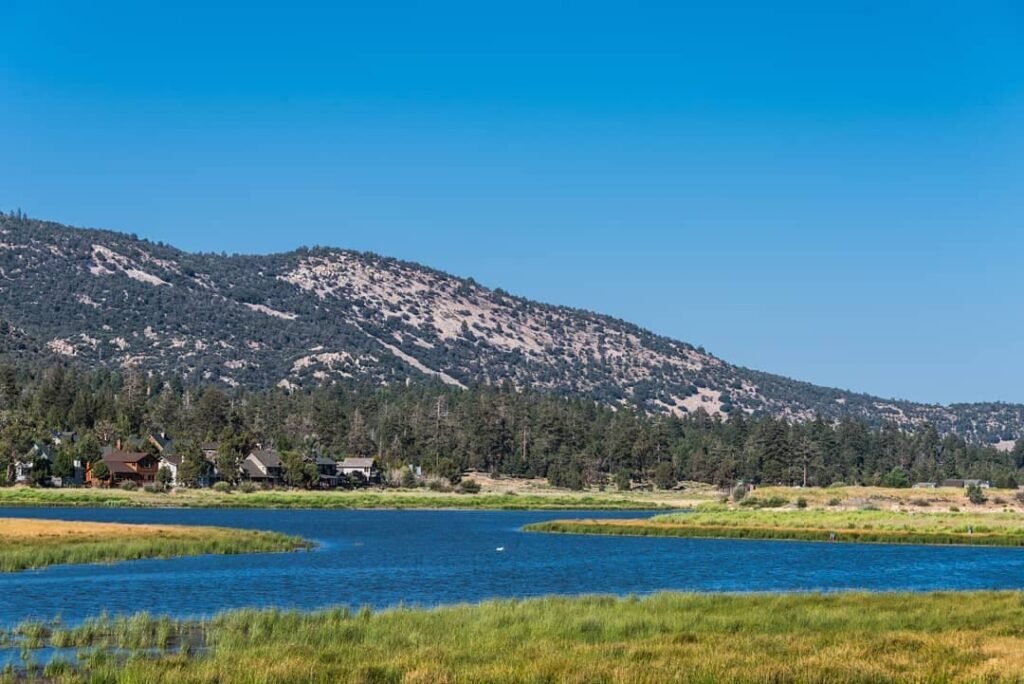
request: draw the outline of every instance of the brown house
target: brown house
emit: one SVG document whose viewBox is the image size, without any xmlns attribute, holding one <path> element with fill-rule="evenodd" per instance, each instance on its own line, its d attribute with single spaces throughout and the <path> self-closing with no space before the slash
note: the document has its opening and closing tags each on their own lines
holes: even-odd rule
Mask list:
<svg viewBox="0 0 1024 684">
<path fill-rule="evenodd" d="M 125 452 L 113 450 L 105 453 L 100 459 L 107 467 L 110 473 L 109 485 L 115 486 L 126 481 L 131 481 L 141 485 L 155 482 L 159 466 L 159 461 L 155 456 L 142 452 Z M 93 475 L 94 464 L 88 464 L 86 474 L 87 483 L 94 486 L 108 483 L 98 479 Z"/>
</svg>

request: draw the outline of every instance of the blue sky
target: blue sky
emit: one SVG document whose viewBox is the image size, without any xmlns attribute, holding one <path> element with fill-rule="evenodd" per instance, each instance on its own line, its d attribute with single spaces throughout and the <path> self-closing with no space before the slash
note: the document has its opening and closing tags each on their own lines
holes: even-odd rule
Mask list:
<svg viewBox="0 0 1024 684">
<path fill-rule="evenodd" d="M 1024 400 L 1021 298 L 1024 229 L 1024 6 L 1010 2 L 684 2 L 346 3 L 102 2 L 8 0 L 0 6 L 0 206 L 67 223 L 128 231 L 197 251 L 268 252 L 315 244 L 365 249 L 414 260 L 537 299 L 603 311 L 699 345 L 733 362 L 822 384 L 924 401 Z"/>
</svg>

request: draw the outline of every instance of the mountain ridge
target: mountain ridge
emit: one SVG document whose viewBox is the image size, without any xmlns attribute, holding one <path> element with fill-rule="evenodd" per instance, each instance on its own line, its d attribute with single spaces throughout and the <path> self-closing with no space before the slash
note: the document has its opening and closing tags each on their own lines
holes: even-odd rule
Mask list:
<svg viewBox="0 0 1024 684">
<path fill-rule="evenodd" d="M 410 382 L 428 377 L 455 386 L 510 383 L 515 387 L 588 397 L 608 405 L 634 405 L 649 412 L 691 413 L 700 409 L 723 416 L 736 411 L 795 420 L 856 418 L 878 426 L 891 423 L 907 430 L 930 422 L 941 432 L 1004 445 L 1020 437 L 1024 416 L 1024 405 L 1002 403 L 925 404 L 826 387 L 729 364 L 700 348 L 647 330 L 630 322 L 583 309 L 533 301 L 410 261 L 333 247 L 298 248 L 285 253 L 240 255 L 194 253 L 127 234 L 0 214 L 0 317 L 7 323 L 0 336 L 5 352 L 33 360 L 49 354 L 88 367 L 129 368 L 237 387 L 298 389 L 333 381 Z"/>
</svg>

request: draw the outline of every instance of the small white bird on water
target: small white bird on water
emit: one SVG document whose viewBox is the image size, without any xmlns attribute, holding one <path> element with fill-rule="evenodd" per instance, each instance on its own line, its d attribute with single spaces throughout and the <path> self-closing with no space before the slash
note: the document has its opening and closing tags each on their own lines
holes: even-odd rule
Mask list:
<svg viewBox="0 0 1024 684">
<path fill-rule="evenodd" d="M 505 547 L 504 546 L 500 546 L 496 548 L 497 553 L 498 552 L 503 552 L 505 551 Z"/>
</svg>

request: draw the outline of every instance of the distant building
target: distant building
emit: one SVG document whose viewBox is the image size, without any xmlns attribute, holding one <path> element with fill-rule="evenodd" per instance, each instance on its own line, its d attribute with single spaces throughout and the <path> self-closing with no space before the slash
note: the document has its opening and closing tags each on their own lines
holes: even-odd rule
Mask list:
<svg viewBox="0 0 1024 684">
<path fill-rule="evenodd" d="M 148 436 L 148 443 L 153 446 L 158 453 L 158 470 L 165 468 L 171 473 L 171 480 L 169 484 L 174 487 L 178 486 L 180 482 L 178 473 L 182 462 L 181 457 L 176 453 L 174 441 L 164 432 L 154 433 Z"/>
<path fill-rule="evenodd" d="M 47 464 L 52 466 L 55 454 L 52 447 L 42 442 L 35 442 L 27 453 L 15 459 L 13 463 L 14 479 L 14 484 L 29 484 L 33 482 L 32 473 L 40 464 Z"/>
<path fill-rule="evenodd" d="M 919 482 L 913 484 L 911 488 L 918 489 L 933 489 L 938 485 L 934 482 Z"/>
<path fill-rule="evenodd" d="M 163 453 L 174 452 L 174 441 L 164 432 L 160 432 L 158 433 L 150 434 L 148 437 L 148 441 L 158 452 Z"/>
<path fill-rule="evenodd" d="M 338 477 L 337 463 L 334 459 L 323 456 L 317 456 L 308 460 L 316 465 L 319 476 L 318 486 L 322 488 L 332 488 L 337 486 L 339 475 Z"/>
<path fill-rule="evenodd" d="M 200 450 L 203 457 L 209 465 L 208 470 L 202 475 L 197 483 L 198 487 L 208 487 L 221 478 L 217 464 L 217 460 L 219 453 L 219 442 L 205 442 L 200 444 Z"/>
<path fill-rule="evenodd" d="M 972 486 L 977 486 L 981 488 L 990 488 L 991 484 L 987 481 L 983 481 L 978 479 L 947 479 L 942 481 L 941 486 L 946 487 L 966 488 Z"/>
<path fill-rule="evenodd" d="M 259 449 L 249 454 L 241 463 L 241 469 L 243 478 L 250 481 L 271 485 L 281 484 L 283 480 L 283 464 L 279 453 L 273 449 Z"/>
<path fill-rule="evenodd" d="M 109 484 L 113 486 L 130 481 L 140 485 L 154 483 L 159 467 L 159 461 L 157 457 L 145 452 L 126 452 L 114 449 L 108 449 L 102 454 L 100 461 L 105 464 L 109 472 Z M 94 476 L 95 464 L 89 464 L 86 468 L 86 481 L 91 485 L 106 484 Z"/>
<path fill-rule="evenodd" d="M 179 475 L 179 471 L 182 461 L 181 457 L 173 453 L 161 453 L 158 458 L 158 470 L 165 468 L 170 472 L 171 479 L 169 484 L 173 487 L 178 486 L 180 482 Z"/>
<path fill-rule="evenodd" d="M 346 458 L 337 464 L 337 475 L 347 477 L 353 475 L 360 477 L 367 482 L 373 482 L 378 480 L 380 474 L 375 458 Z"/>
<path fill-rule="evenodd" d="M 50 432 L 51 440 L 55 446 L 60 446 L 64 444 L 74 444 L 77 440 L 77 433 L 72 431 L 54 431 L 56 430 Z"/>
</svg>

